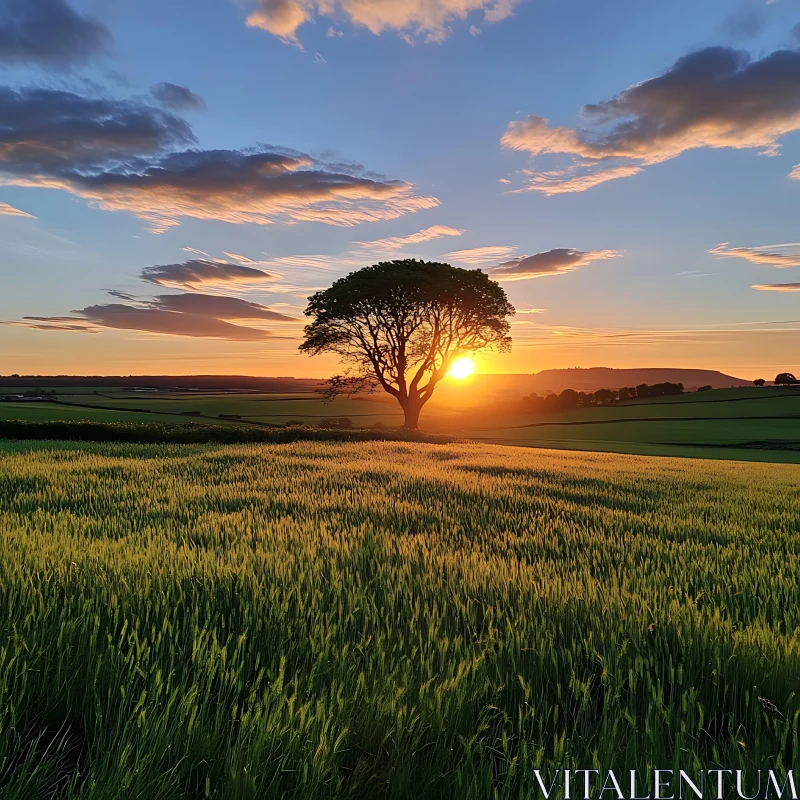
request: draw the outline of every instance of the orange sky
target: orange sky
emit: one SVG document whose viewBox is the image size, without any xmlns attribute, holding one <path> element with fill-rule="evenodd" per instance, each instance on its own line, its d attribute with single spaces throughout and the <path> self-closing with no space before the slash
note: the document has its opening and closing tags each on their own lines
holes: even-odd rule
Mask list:
<svg viewBox="0 0 800 800">
<path fill-rule="evenodd" d="M 674 331 L 542 329 L 515 323 L 512 332 L 516 340 L 510 354 L 483 354 L 477 358 L 477 371 L 485 373 L 531 373 L 553 368 L 604 366 L 621 368 L 644 367 L 683 367 L 715 369 L 743 378 L 770 377 L 783 370 L 800 372 L 800 330 L 793 326 L 788 330 L 754 326 Z M 297 352 L 295 342 L 244 343 L 107 330 L 96 334 L 36 331 L 10 326 L 5 328 L 7 346 L 0 355 L 0 374 L 248 374 L 266 376 L 326 377 L 337 372 L 337 360 L 332 357 L 308 357 Z"/>
</svg>

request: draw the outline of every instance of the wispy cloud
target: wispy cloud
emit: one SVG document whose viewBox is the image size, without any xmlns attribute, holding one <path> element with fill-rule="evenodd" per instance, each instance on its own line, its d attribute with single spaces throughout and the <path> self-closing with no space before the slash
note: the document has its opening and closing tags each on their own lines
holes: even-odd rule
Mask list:
<svg viewBox="0 0 800 800">
<path fill-rule="evenodd" d="M 461 264 L 476 265 L 480 265 L 497 262 L 499 259 L 506 258 L 516 252 L 517 246 L 484 246 L 479 247 L 449 252 L 442 257 L 447 261 L 451 261 Z"/>
<path fill-rule="evenodd" d="M 752 289 L 760 291 L 785 292 L 800 292 L 800 283 L 785 283 L 781 284 L 759 284 L 750 286 Z"/>
<path fill-rule="evenodd" d="M 709 253 L 721 258 L 739 258 L 749 261 L 750 263 L 767 265 L 779 268 L 795 267 L 800 266 L 800 243 L 777 244 L 754 247 L 731 247 L 727 241 L 709 250 Z"/>
<path fill-rule="evenodd" d="M 0 202 L 0 215 L 22 217 L 31 218 L 35 218 L 34 216 L 18 209 L 4 202 Z"/>
<path fill-rule="evenodd" d="M 361 248 L 371 250 L 392 250 L 401 249 L 407 246 L 418 244 L 449 236 L 460 236 L 464 231 L 443 225 L 436 225 L 405 236 L 393 237 L 370 241 L 356 241 L 352 243 Z"/>
</svg>

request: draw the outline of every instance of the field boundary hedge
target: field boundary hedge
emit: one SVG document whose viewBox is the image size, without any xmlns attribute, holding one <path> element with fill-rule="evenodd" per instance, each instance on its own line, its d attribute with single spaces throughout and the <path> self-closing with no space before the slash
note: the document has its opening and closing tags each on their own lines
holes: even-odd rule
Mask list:
<svg viewBox="0 0 800 800">
<path fill-rule="evenodd" d="M 447 444 L 456 440 L 451 437 L 396 428 L 382 429 L 321 429 L 305 426 L 273 428 L 157 423 L 51 421 L 41 422 L 14 420 L 0 422 L 0 440 L 50 440 L 155 444 L 250 443 L 288 443 L 307 440 L 334 441 L 397 441 Z"/>
</svg>

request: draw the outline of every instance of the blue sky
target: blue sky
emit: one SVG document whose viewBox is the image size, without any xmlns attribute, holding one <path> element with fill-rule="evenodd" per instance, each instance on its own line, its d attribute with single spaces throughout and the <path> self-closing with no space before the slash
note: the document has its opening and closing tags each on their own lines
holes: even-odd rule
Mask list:
<svg viewBox="0 0 800 800">
<path fill-rule="evenodd" d="M 483 371 L 531 372 L 559 366 L 684 366 L 718 368 L 749 378 L 798 369 L 800 256 L 796 226 L 800 181 L 788 178 L 800 156 L 800 72 L 796 72 L 800 3 L 794 0 L 732 2 L 539 0 L 387 0 L 314 3 L 310 0 L 137 0 L 46 0 L 37 19 L 20 15 L 21 0 L 0 0 L 0 85 L 16 93 L 0 123 L 0 202 L 32 216 L 0 215 L 0 369 L 1 373 L 226 373 L 325 375 L 334 363 L 297 354 L 300 319 L 307 293 L 375 260 L 414 256 L 496 270 L 517 309 L 512 354 L 479 359 Z M 195 138 L 111 151 L 107 142 L 94 144 L 90 160 L 59 152 L 57 163 L 18 154 L 26 135 L 33 92 L 46 90 L 38 99 L 52 111 L 69 96 L 73 116 L 99 98 L 110 104 L 106 127 L 119 115 L 151 117 L 173 137 L 184 120 Z M 168 186 L 156 196 L 138 179 L 134 190 L 118 175 L 150 169 L 193 172 L 199 166 L 163 160 L 172 153 L 220 151 L 268 155 L 265 166 L 239 165 L 233 192 L 206 203 Z M 259 270 L 270 278 L 153 284 L 140 276 L 149 267 L 196 260 Z M 186 293 L 239 298 L 262 310 L 182 317 L 162 298 Z M 75 50 L 48 54 L 46 36 L 29 45 L 24 27 L 40 33 L 65 12 L 75 24 Z M 284 195 L 250 194 L 252 171 L 269 168 L 302 176 Z M 716 80 L 692 100 L 711 48 L 724 73 L 726 59 L 737 62 L 732 81 Z M 580 191 L 562 190 L 574 176 L 596 175 L 610 168 L 636 172 Z M 150 90 L 165 82 L 190 90 L 200 100 L 165 106 Z M 57 112 L 49 113 L 47 135 L 66 141 Z M 325 196 L 331 175 L 345 175 L 343 194 Z M 603 104 L 604 122 L 579 114 L 585 104 Z M 665 101 L 657 80 L 666 73 L 678 87 Z M 406 243 L 359 245 L 431 231 Z M 311 17 L 293 28 L 293 13 Z M 545 177 L 556 193 L 541 192 Z"/>
</svg>

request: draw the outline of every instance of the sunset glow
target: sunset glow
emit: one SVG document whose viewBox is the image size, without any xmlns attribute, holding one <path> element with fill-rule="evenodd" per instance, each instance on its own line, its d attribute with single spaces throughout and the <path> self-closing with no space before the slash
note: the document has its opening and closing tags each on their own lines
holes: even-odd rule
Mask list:
<svg viewBox="0 0 800 800">
<path fill-rule="evenodd" d="M 474 373 L 474 363 L 472 359 L 468 357 L 462 357 L 453 362 L 448 374 L 452 377 L 458 380 L 462 380 L 468 377 Z"/>
<path fill-rule="evenodd" d="M 15 48 L 0 48 L 0 114 L 5 126 L 0 174 L 0 374 L 240 374 L 327 377 L 340 367 L 334 357 L 310 358 L 299 351 L 308 296 L 356 270 L 395 258 L 423 259 L 479 270 L 501 283 L 515 309 L 511 351 L 481 354 L 481 373 L 521 373 L 576 366 L 708 368 L 751 379 L 783 369 L 800 372 L 797 305 L 800 256 L 795 220 L 800 191 L 799 36 L 794 3 L 753 0 L 733 9 L 730 0 L 622 4 L 604 15 L 588 0 L 565 4 L 544 0 L 360 3 L 181 0 L 126 4 L 124 13 L 92 0 L 9 1 L 14 9 L 3 35 Z M 158 41 L 142 46 L 144 31 L 159 30 Z M 219 53 L 211 71 L 202 53 Z M 263 74 L 285 76 L 264 87 Z"/>
</svg>

